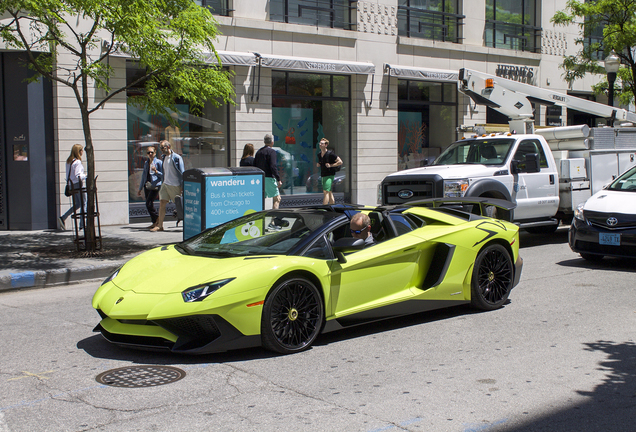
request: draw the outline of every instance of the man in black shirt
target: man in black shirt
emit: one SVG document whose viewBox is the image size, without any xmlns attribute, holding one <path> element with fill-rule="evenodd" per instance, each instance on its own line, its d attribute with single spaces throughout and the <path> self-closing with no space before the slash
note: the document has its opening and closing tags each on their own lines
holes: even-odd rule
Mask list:
<svg viewBox="0 0 636 432">
<path fill-rule="evenodd" d="M 273 199 L 273 209 L 278 209 L 281 200 L 280 193 L 278 188 L 282 185 L 278 171 L 277 164 L 277 154 L 273 148 L 273 138 L 271 134 L 266 134 L 264 138 L 264 146 L 258 150 L 254 158 L 254 166 L 259 168 L 265 172 L 265 192 L 267 197 Z"/>
<path fill-rule="evenodd" d="M 331 204 L 335 204 L 335 199 L 332 190 L 335 173 L 343 163 L 341 159 L 332 151 L 328 149 L 329 141 L 323 137 L 319 143 L 320 151 L 317 156 L 318 160 L 317 167 L 321 168 L 321 172 L 323 195 L 323 205 Z"/>
</svg>

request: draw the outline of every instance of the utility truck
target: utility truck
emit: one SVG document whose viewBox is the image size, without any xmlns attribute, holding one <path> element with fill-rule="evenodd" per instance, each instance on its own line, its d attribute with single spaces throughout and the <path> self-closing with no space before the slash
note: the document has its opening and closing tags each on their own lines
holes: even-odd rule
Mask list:
<svg viewBox="0 0 636 432">
<path fill-rule="evenodd" d="M 457 141 L 444 150 L 432 165 L 396 172 L 386 177 L 379 186 L 379 202 L 386 205 L 401 204 L 413 200 L 447 197 L 487 197 L 504 199 L 517 204 L 510 214 L 498 214 L 493 206 L 491 216 L 509 220 L 530 232 L 543 233 L 555 231 L 561 222 L 570 224 L 576 207 L 624 171 L 636 164 L 636 114 L 620 109 L 468 69 L 460 69 L 458 90 L 469 96 L 476 104 L 488 106 L 510 117 L 510 133 L 475 134 Z M 607 118 L 608 124 L 629 123 L 632 127 L 619 126 L 590 129 L 587 125 L 549 128 L 534 130 L 531 102 L 561 106 Z"/>
</svg>

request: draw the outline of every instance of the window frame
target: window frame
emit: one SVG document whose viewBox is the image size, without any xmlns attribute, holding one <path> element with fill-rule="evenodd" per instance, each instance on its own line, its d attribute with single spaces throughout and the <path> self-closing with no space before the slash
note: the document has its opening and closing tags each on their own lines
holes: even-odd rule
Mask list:
<svg viewBox="0 0 636 432">
<path fill-rule="evenodd" d="M 455 10 L 459 10 L 461 4 L 459 0 L 441 0 L 443 12 L 412 5 L 412 0 L 401 0 L 407 3 L 403 5 L 398 4 L 398 36 L 414 37 L 431 40 L 437 40 L 447 42 L 459 43 L 464 39 L 461 35 L 460 29 L 464 24 L 462 20 L 466 18 L 464 14 L 445 12 L 446 5 L 454 2 Z M 455 35 L 448 35 L 448 29 L 450 24 L 454 24 L 455 28 Z M 414 32 L 411 28 L 412 20 L 418 20 L 418 29 Z M 441 28 L 441 37 L 436 37 L 436 28 Z M 431 37 L 424 36 L 424 31 L 430 32 Z M 402 31 L 402 23 L 405 23 L 406 30 Z M 420 19 L 426 18 L 426 24 Z M 441 20 L 441 24 L 436 22 Z"/>
<path fill-rule="evenodd" d="M 530 1 L 534 2 L 534 8 L 532 20 L 532 24 L 516 24 L 510 22 L 497 19 L 497 2 L 500 0 L 486 0 L 486 7 L 488 7 L 488 2 L 491 1 L 493 10 L 493 19 L 486 18 L 484 32 L 487 33 L 492 32 L 492 41 L 490 46 L 485 38 L 484 43 L 488 46 L 495 48 L 509 49 L 540 53 L 542 48 L 541 43 L 541 36 L 542 28 L 540 25 L 540 5 L 538 0 L 519 0 L 521 4 L 521 19 L 522 23 L 525 21 L 526 13 L 526 3 Z M 503 44 L 498 44 L 497 39 L 497 28 L 513 28 L 514 34 L 510 33 L 504 33 L 504 40 Z M 519 48 L 515 48 L 512 42 L 508 44 L 506 41 L 506 35 L 512 40 L 517 39 L 521 41 Z M 527 40 L 530 36 L 533 40 L 532 45 Z M 526 32 L 530 35 L 525 37 Z M 486 11 L 486 17 L 488 16 Z"/>
</svg>

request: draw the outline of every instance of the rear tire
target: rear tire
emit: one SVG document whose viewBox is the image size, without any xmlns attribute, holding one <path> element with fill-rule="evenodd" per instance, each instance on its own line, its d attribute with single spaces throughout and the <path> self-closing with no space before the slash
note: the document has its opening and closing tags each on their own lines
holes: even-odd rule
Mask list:
<svg viewBox="0 0 636 432">
<path fill-rule="evenodd" d="M 471 305 L 475 308 L 487 311 L 498 309 L 506 302 L 513 286 L 514 276 L 513 262 L 507 249 L 501 245 L 497 244 L 491 244 L 480 251 L 475 261 L 472 278 L 471 287 Z"/>
<path fill-rule="evenodd" d="M 261 331 L 262 345 L 269 350 L 284 354 L 296 353 L 307 349 L 312 345 L 321 330 L 324 319 L 324 308 L 322 298 L 318 290 L 312 282 L 303 278 L 289 278 L 278 283 L 270 292 L 265 300 L 261 323 Z"/>
</svg>

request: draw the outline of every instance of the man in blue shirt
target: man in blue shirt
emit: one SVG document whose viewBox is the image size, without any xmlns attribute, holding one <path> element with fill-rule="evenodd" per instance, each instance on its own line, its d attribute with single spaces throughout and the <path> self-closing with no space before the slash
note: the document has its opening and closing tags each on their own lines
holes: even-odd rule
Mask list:
<svg viewBox="0 0 636 432">
<path fill-rule="evenodd" d="M 156 226 L 158 218 L 158 213 L 154 206 L 154 202 L 158 197 L 160 188 L 162 183 L 163 174 L 162 161 L 156 157 L 156 150 L 154 146 L 147 147 L 147 153 L 148 157 L 145 161 L 139 188 L 137 195 L 141 196 L 142 189 L 145 193 L 146 207 L 152 221 L 152 225 L 148 228 L 152 229 Z"/>
<path fill-rule="evenodd" d="M 166 140 L 162 140 L 160 145 L 163 155 L 163 174 L 164 176 L 163 183 L 159 192 L 160 206 L 158 219 L 156 224 L 150 231 L 155 232 L 164 230 L 163 225 L 167 204 L 170 200 L 174 202 L 174 198 L 182 193 L 182 187 L 184 167 L 183 158 L 171 150 L 171 144 Z"/>
</svg>

